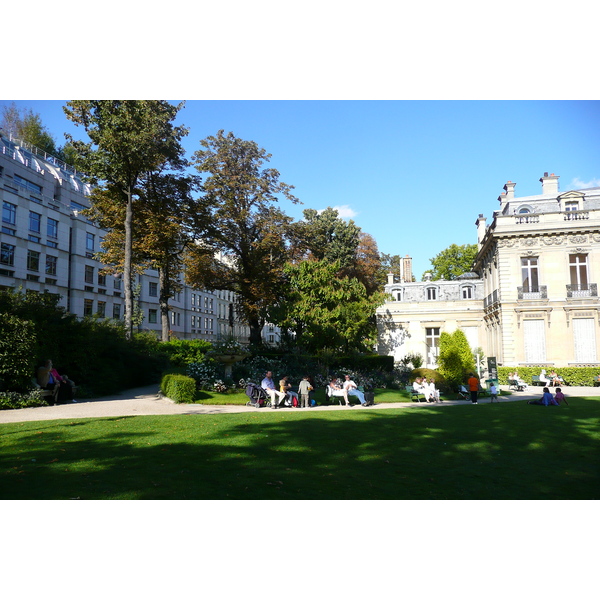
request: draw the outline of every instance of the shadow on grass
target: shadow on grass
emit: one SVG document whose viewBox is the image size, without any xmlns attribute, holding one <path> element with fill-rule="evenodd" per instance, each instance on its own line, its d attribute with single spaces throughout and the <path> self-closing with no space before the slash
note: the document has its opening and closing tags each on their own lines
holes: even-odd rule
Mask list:
<svg viewBox="0 0 600 600">
<path fill-rule="evenodd" d="M 374 410 L 353 409 L 348 412 L 273 411 L 220 415 L 153 416 L 2 425 L 0 431 L 0 499 L 109 499 L 145 499 L 596 499 L 599 495 L 600 435 L 599 430 L 600 400 L 572 399 L 570 407 L 538 407 L 519 402 L 490 405 Z"/>
</svg>

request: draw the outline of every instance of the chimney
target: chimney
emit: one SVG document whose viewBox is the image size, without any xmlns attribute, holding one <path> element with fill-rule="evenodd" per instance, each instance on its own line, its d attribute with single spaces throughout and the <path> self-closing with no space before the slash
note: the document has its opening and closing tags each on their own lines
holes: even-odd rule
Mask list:
<svg viewBox="0 0 600 600">
<path fill-rule="evenodd" d="M 401 282 L 412 282 L 412 258 L 408 254 L 403 258 L 401 260 Z"/>
<path fill-rule="evenodd" d="M 558 186 L 558 182 L 559 176 L 555 176 L 553 172 L 550 176 L 546 171 L 543 177 L 539 180 L 542 184 L 542 195 L 553 195 L 557 196 L 559 191 Z"/>
<path fill-rule="evenodd" d="M 486 231 L 486 219 L 483 214 L 479 214 L 479 216 L 475 223 L 477 227 L 478 243 L 478 248 L 481 248 L 482 244 Z"/>
<path fill-rule="evenodd" d="M 394 283 L 394 274 L 395 273 L 391 272 L 387 274 L 387 284 L 390 285 Z"/>
<path fill-rule="evenodd" d="M 514 190 L 516 183 L 514 183 L 509 180 L 505 185 L 503 189 L 504 189 L 506 193 L 504 199 L 505 201 L 514 199 Z"/>
</svg>

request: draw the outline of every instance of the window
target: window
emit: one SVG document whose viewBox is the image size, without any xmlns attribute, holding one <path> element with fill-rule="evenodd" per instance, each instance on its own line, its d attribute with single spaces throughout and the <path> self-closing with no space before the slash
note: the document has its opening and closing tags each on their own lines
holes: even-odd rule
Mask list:
<svg viewBox="0 0 600 600">
<path fill-rule="evenodd" d="M 191 317 L 191 328 L 195 329 L 196 327 L 196 317 L 197 316 L 193 315 Z"/>
<path fill-rule="evenodd" d="M 105 317 L 106 309 L 106 302 L 102 301 L 98 301 L 98 308 L 97 312 L 99 316 L 103 318 Z"/>
<path fill-rule="evenodd" d="M 426 339 L 427 355 L 426 359 L 427 365 L 433 366 L 437 364 L 437 359 L 439 355 L 439 349 L 440 327 L 431 327 L 425 329 Z"/>
<path fill-rule="evenodd" d="M 149 309 L 148 314 L 148 319 L 149 323 L 156 324 L 158 321 L 157 316 L 158 318 L 158 310 L 156 309 Z"/>
<path fill-rule="evenodd" d="M 462 289 L 462 299 L 472 299 L 473 297 L 473 287 L 471 286 L 464 286 Z"/>
<path fill-rule="evenodd" d="M 58 221 L 54 219 L 50 218 L 47 218 L 47 237 L 52 238 L 58 238 Z"/>
<path fill-rule="evenodd" d="M 106 275 L 104 274 L 98 273 L 98 285 L 104 287 L 106 286 Z"/>
<path fill-rule="evenodd" d="M 40 257 L 40 253 L 32 250 L 28 250 L 27 259 L 27 269 L 31 271 L 39 271 Z"/>
<path fill-rule="evenodd" d="M 545 324 L 543 319 L 537 320 L 524 320 L 523 325 L 525 359 L 527 363 L 542 363 L 546 362 Z"/>
<path fill-rule="evenodd" d="M 29 231 L 36 233 L 41 233 L 41 214 L 36 213 L 30 210 L 29 215 Z"/>
<path fill-rule="evenodd" d="M 536 257 L 521 258 L 522 282 L 524 292 L 528 293 L 531 292 L 539 292 L 538 258 Z"/>
<path fill-rule="evenodd" d="M 91 299 L 84 299 L 84 316 L 92 316 L 93 314 L 93 300 Z"/>
<path fill-rule="evenodd" d="M 86 249 L 89 253 L 94 251 L 95 242 L 95 238 L 94 234 L 88 233 L 86 233 Z"/>
<path fill-rule="evenodd" d="M 577 286 L 577 291 L 586 290 L 588 287 L 588 258 L 587 254 L 571 254 L 569 257 L 569 263 L 571 286 Z"/>
<path fill-rule="evenodd" d="M 113 304 L 113 319 L 119 320 L 121 317 L 121 305 L 119 304 Z"/>
<path fill-rule="evenodd" d="M 426 299 L 429 300 L 436 300 L 437 298 L 437 288 L 431 287 L 427 288 L 426 289 Z"/>
<path fill-rule="evenodd" d="M 0 258 L 0 263 L 4 265 L 10 266 L 14 266 L 14 258 L 15 246 L 7 243 L 1 243 Z"/>
<path fill-rule="evenodd" d="M 113 285 L 115 290 L 121 290 L 121 281 L 122 281 L 120 277 L 115 277 L 113 281 Z"/>
<path fill-rule="evenodd" d="M 566 212 L 577 211 L 579 208 L 579 202 L 577 201 L 566 201 L 564 207 Z"/>
<path fill-rule="evenodd" d="M 157 297 L 158 295 L 158 284 L 155 282 L 149 282 L 149 296 L 153 297 Z"/>
<path fill-rule="evenodd" d="M 87 265 L 85 267 L 85 273 L 84 277 L 85 283 L 92 284 L 94 283 L 94 267 Z"/>
<path fill-rule="evenodd" d="M 12 225 L 16 225 L 16 205 L 7 202 L 3 202 L 2 222 Z"/>
<path fill-rule="evenodd" d="M 18 185 L 38 194 L 42 194 L 42 187 L 18 175 L 13 175 L 13 181 Z"/>
<path fill-rule="evenodd" d="M 576 362 L 597 362 L 596 348 L 595 327 L 594 319 L 578 318 L 572 320 L 573 328 L 574 345 L 575 353 L 574 358 Z"/>
<path fill-rule="evenodd" d="M 57 257 L 46 255 L 46 265 L 45 269 L 46 275 L 52 276 L 56 276 L 57 272 Z"/>
</svg>

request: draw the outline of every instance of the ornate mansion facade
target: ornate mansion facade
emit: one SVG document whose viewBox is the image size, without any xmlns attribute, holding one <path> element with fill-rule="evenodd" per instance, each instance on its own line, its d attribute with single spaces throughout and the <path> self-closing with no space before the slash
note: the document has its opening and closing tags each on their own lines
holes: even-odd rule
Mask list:
<svg viewBox="0 0 600 600">
<path fill-rule="evenodd" d="M 426 366 L 435 367 L 440 332 L 463 329 L 472 348 L 481 347 L 486 356 L 495 356 L 499 366 L 546 366 L 555 367 L 599 365 L 600 313 L 597 284 L 600 278 L 600 187 L 560 192 L 557 175 L 545 173 L 541 180 L 542 194 L 533 196 L 515 197 L 515 182 L 508 181 L 498 199 L 500 207 L 494 212 L 490 224 L 481 213 L 476 221 L 478 250 L 472 271 L 452 281 L 435 281 L 411 282 L 390 274 L 385 289 L 392 298 L 378 309 L 379 354 L 392 354 L 398 361 L 407 354 L 418 353 L 424 357 Z"/>
</svg>

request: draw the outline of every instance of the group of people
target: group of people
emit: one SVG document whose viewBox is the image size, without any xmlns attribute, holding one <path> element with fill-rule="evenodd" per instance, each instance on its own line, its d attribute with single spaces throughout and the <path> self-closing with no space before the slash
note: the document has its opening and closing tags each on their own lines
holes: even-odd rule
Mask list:
<svg viewBox="0 0 600 600">
<path fill-rule="evenodd" d="M 528 384 L 523 380 L 522 380 L 517 371 L 508 374 L 508 378 L 509 384 L 511 381 L 515 381 L 520 391 L 526 390 L 528 386 Z"/>
<path fill-rule="evenodd" d="M 67 375 L 61 375 L 53 365 L 52 360 L 48 359 L 41 365 L 37 368 L 36 378 L 37 382 L 41 389 L 57 392 L 57 403 L 70 402 L 74 403 L 78 402 L 74 398 L 74 383 L 69 379 Z"/>
<path fill-rule="evenodd" d="M 559 376 L 555 370 L 553 370 L 547 375 L 545 369 L 542 369 L 539 377 L 540 381 L 546 386 L 560 386 L 565 384 L 563 378 Z"/>
<path fill-rule="evenodd" d="M 425 396 L 427 402 L 436 402 L 441 401 L 439 390 L 436 389 L 435 385 L 435 381 L 433 378 L 427 379 L 427 377 L 417 377 L 413 383 L 413 388 L 416 392 Z"/>
<path fill-rule="evenodd" d="M 314 383 L 309 376 L 304 376 L 298 387 L 298 392 L 293 391 L 288 376 L 284 376 L 279 382 L 279 390 L 274 383 L 272 371 L 268 371 L 261 383 L 261 387 L 266 392 L 270 399 L 271 403 L 271 408 L 276 409 L 283 405 L 287 397 L 291 400 L 292 406 L 296 406 L 300 408 L 309 408 L 311 404 L 310 392 L 315 388 Z M 358 387 L 349 375 L 345 375 L 345 380 L 341 385 L 335 377 L 329 384 L 332 389 L 341 391 L 343 397 L 347 406 L 351 406 L 348 396 L 356 396 L 363 407 L 367 405 L 364 394 Z"/>
<path fill-rule="evenodd" d="M 537 400 L 531 400 L 527 402 L 528 404 L 550 406 L 559 406 L 562 401 L 567 405 L 569 405 L 560 387 L 557 387 L 555 391 L 555 395 L 553 396 L 548 387 L 543 387 L 543 395 L 541 399 Z"/>
</svg>

